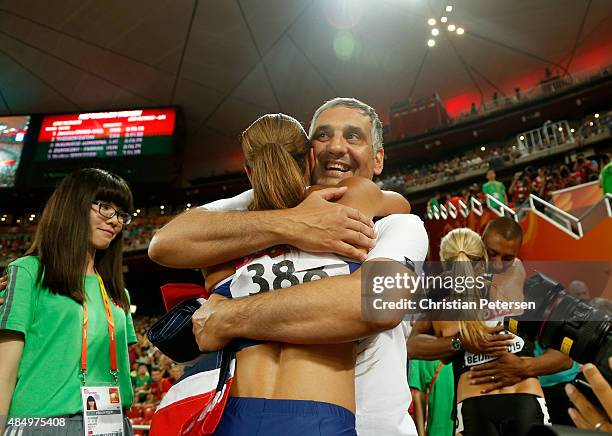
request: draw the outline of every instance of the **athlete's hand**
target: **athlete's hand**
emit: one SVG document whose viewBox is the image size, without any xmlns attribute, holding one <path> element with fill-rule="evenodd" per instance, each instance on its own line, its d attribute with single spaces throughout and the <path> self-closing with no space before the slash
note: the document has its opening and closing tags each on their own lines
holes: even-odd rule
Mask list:
<svg viewBox="0 0 612 436">
<path fill-rule="evenodd" d="M 229 304 L 231 304 L 231 300 L 214 293 L 208 299 L 192 316 L 193 332 L 201 352 L 207 352 L 219 350 L 223 348 L 230 342 L 232 338 L 223 336 L 224 329 L 220 322 L 222 317 L 220 312 Z"/>
<path fill-rule="evenodd" d="M 568 411 L 571 418 L 578 428 L 585 429 L 597 430 L 601 432 L 612 432 L 612 388 L 594 365 L 590 364 L 585 364 L 582 371 L 586 379 L 592 387 L 594 393 L 605 409 L 604 411 L 600 410 L 592 405 L 573 385 L 567 384 L 565 388 L 567 395 L 576 408 L 570 408 Z M 612 357 L 609 362 L 612 369 Z"/>
<path fill-rule="evenodd" d="M 375 244 L 375 235 L 372 221 L 358 210 L 330 202 L 341 198 L 346 191 L 346 186 L 337 188 L 327 188 L 313 192 L 299 205 L 287 211 L 289 220 L 288 226 L 290 245 L 309 252 L 330 252 L 353 259 L 365 260 L 368 252 Z"/>
<path fill-rule="evenodd" d="M 462 348 L 466 351 L 468 351 L 474 354 L 479 354 L 483 353 L 497 355 L 507 351 L 508 347 L 512 344 L 513 335 L 509 334 L 497 334 L 505 329 L 503 326 L 497 326 L 493 327 L 485 327 L 486 330 L 485 339 L 475 338 L 473 342 L 468 340 L 467 338 L 461 337 Z"/>
<path fill-rule="evenodd" d="M 513 385 L 525 379 L 526 367 L 526 360 L 506 351 L 498 357 L 495 361 L 471 367 L 468 376 L 471 384 L 478 385 L 482 384 L 486 385 L 481 391 L 481 393 L 487 393 L 497 389 Z"/>
</svg>

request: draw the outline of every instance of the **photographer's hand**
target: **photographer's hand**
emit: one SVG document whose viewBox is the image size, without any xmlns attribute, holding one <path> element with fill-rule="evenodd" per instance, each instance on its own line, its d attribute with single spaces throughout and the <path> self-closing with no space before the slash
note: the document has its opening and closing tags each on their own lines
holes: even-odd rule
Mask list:
<svg viewBox="0 0 612 436">
<path fill-rule="evenodd" d="M 603 432 L 612 432 L 612 388 L 593 364 L 585 364 L 582 370 L 586 379 L 591 385 L 596 396 L 605 409 L 605 412 L 599 410 L 594 406 L 571 384 L 567 384 L 565 388 L 568 396 L 576 408 L 570 408 L 568 411 L 570 416 L 578 428 L 587 429 L 594 429 Z M 612 358 L 610 358 L 609 363 L 612 369 Z"/>
</svg>

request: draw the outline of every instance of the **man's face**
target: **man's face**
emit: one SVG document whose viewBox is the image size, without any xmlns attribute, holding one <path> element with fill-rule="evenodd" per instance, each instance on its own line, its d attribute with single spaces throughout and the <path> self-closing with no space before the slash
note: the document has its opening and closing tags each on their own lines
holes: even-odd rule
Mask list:
<svg viewBox="0 0 612 436">
<path fill-rule="evenodd" d="M 372 124 L 369 117 L 363 114 L 357 109 L 342 107 L 334 107 L 321 113 L 316 122 L 312 139 L 314 156 L 316 160 L 312 177 L 313 183 L 328 185 L 335 185 L 344 179 L 355 175 L 370 179 L 381 173 L 383 166 L 384 152 L 381 148 L 373 154 L 371 129 L 372 131 Z"/>
<path fill-rule="evenodd" d="M 151 372 L 151 375 L 152 381 L 157 382 L 161 381 L 162 379 L 162 375 L 161 371 L 157 370 L 155 370 Z"/>
<path fill-rule="evenodd" d="M 492 272 L 497 274 L 506 271 L 511 266 L 518 254 L 522 242 L 520 238 L 511 240 L 508 240 L 498 233 L 494 231 L 490 231 L 484 235 L 483 240 L 487 250 L 489 265 Z"/>
<path fill-rule="evenodd" d="M 494 171 L 489 171 L 486 173 L 486 177 L 488 181 L 495 181 L 496 177 L 496 175 Z"/>
</svg>

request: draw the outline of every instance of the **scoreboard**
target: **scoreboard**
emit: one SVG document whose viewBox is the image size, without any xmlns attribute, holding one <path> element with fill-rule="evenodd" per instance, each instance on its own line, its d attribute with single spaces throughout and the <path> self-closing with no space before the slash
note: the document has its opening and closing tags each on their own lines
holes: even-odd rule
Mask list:
<svg viewBox="0 0 612 436">
<path fill-rule="evenodd" d="M 43 117 L 39 131 L 38 140 L 33 159 L 39 162 L 72 159 L 105 158 L 170 155 L 174 154 L 174 137 L 176 125 L 176 108 L 162 108 L 160 109 L 144 109 L 53 115 L 47 115 Z"/>
</svg>

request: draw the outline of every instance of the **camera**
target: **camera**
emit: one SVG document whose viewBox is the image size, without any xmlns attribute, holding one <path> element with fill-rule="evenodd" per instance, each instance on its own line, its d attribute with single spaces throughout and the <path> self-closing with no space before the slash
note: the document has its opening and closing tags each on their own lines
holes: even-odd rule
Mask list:
<svg viewBox="0 0 612 436">
<path fill-rule="evenodd" d="M 535 310 L 526 311 L 522 316 L 511 316 L 506 318 L 505 323 L 508 330 L 530 341 L 538 340 L 543 345 L 560 351 L 580 363 L 593 363 L 599 370 L 609 383 L 612 384 L 612 371 L 609 366 L 608 359 L 612 354 L 612 318 L 605 312 L 591 306 L 565 291 L 562 285 L 542 273 L 538 272 L 524 282 L 524 302 L 535 302 Z"/>
</svg>

